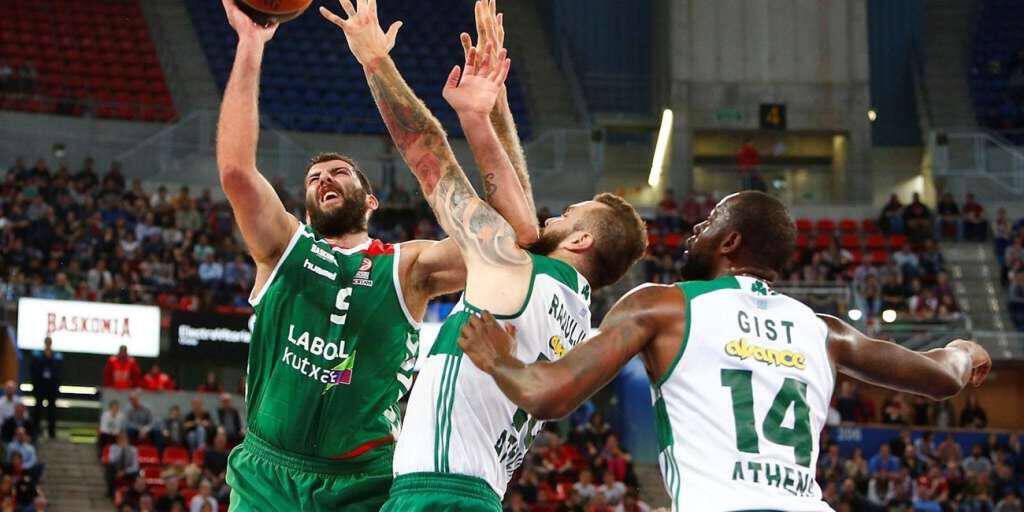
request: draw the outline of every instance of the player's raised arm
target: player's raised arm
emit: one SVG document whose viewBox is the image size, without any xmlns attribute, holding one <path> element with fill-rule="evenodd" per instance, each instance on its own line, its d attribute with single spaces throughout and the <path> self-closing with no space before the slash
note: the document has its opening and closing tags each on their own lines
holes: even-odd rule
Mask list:
<svg viewBox="0 0 1024 512">
<path fill-rule="evenodd" d="M 531 364 L 522 363 L 515 355 L 515 340 L 486 312 L 480 317 L 474 316 L 463 329 L 459 342 L 460 346 L 478 368 L 491 375 L 507 397 L 535 418 L 546 420 L 565 417 L 609 382 L 627 362 L 661 337 L 674 340 L 681 339 L 686 307 L 683 295 L 674 286 L 644 285 L 631 291 L 616 303 L 602 322 L 599 334 L 575 347 L 559 360 L 552 362 L 538 361 Z"/>
<path fill-rule="evenodd" d="M 517 241 L 521 247 L 535 243 L 540 235 L 532 203 L 524 193 L 511 161 L 498 138 L 490 119 L 490 114 L 494 107 L 494 103 L 507 75 L 510 63 L 504 50 L 494 56 L 489 42 L 483 49 L 471 48 L 467 53 L 466 68 L 462 71 L 457 65 L 452 71 L 445 85 L 444 96 L 456 112 L 483 177 L 485 197 L 500 212 L 510 212 L 505 216 L 517 233 Z M 507 193 L 497 193 L 502 189 Z"/>
<path fill-rule="evenodd" d="M 234 63 L 223 97 L 217 131 L 216 153 L 221 185 L 232 207 L 235 217 L 247 246 L 259 269 L 267 272 L 276 262 L 298 225 L 298 221 L 286 211 L 274 189 L 256 168 L 256 151 L 259 133 L 258 94 L 261 63 L 266 44 L 272 37 L 278 25 L 264 27 L 255 23 L 234 4 L 234 0 L 222 0 L 230 24 L 238 34 L 239 39 Z"/>
<path fill-rule="evenodd" d="M 838 371 L 872 384 L 928 397 L 937 400 L 949 398 L 959 393 L 968 384 L 980 387 L 991 368 L 991 360 L 986 350 L 973 341 L 955 340 L 943 348 L 920 352 L 913 351 L 891 342 L 870 338 L 838 318 L 827 315 L 819 315 L 825 322 L 829 330 L 828 341 L 829 355 Z"/>
<path fill-rule="evenodd" d="M 507 88 L 503 83 L 496 101 L 490 113 L 490 121 L 514 169 L 530 212 L 536 218 L 536 213 L 525 156 L 508 99 Z M 505 31 L 503 21 L 503 15 L 497 13 L 496 0 L 478 0 L 475 4 L 475 13 L 477 36 L 476 48 L 480 49 L 490 45 L 492 53 L 495 57 L 504 50 Z M 474 46 L 470 34 L 462 33 L 459 37 L 468 61 L 469 49 Z"/>
</svg>

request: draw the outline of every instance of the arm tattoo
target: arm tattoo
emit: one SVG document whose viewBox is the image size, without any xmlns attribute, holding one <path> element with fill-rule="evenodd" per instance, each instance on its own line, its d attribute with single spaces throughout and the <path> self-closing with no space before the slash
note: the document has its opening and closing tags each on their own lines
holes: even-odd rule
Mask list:
<svg viewBox="0 0 1024 512">
<path fill-rule="evenodd" d="M 484 185 L 485 199 L 490 200 L 497 190 L 497 185 L 495 182 L 495 175 L 492 171 L 483 175 Z"/>
<path fill-rule="evenodd" d="M 402 156 L 420 182 L 425 196 L 430 196 L 440 177 L 443 163 L 455 161 L 444 132 L 440 124 L 404 81 L 390 58 L 386 57 L 376 61 L 365 68 L 368 84 L 385 124 Z"/>
<path fill-rule="evenodd" d="M 506 102 L 501 108 L 495 107 L 490 114 L 490 121 L 502 145 L 512 164 L 531 211 L 535 214 L 536 210 L 525 156 L 507 97 L 505 92 L 499 100 Z"/>
<path fill-rule="evenodd" d="M 516 246 L 516 235 L 511 225 L 489 205 L 478 197 L 460 168 L 451 164 L 438 182 L 435 192 L 430 201 L 441 225 L 460 247 L 464 253 L 477 255 L 487 264 L 497 266 L 517 266 L 529 263 L 529 256 Z"/>
</svg>

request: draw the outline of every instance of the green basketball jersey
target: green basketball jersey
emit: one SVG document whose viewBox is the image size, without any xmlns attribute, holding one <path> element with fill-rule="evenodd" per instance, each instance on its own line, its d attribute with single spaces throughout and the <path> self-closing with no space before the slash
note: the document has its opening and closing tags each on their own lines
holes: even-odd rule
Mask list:
<svg viewBox="0 0 1024 512">
<path fill-rule="evenodd" d="M 247 399 L 249 431 L 274 448 L 309 457 L 332 459 L 351 459 L 395 439 L 401 423 L 398 401 L 410 388 L 418 343 L 418 324 L 406 310 L 398 277 L 400 246 L 372 240 L 350 250 L 333 247 L 306 225 L 300 225 L 262 290 L 254 290 L 255 319 L 248 363 Z"/>
</svg>

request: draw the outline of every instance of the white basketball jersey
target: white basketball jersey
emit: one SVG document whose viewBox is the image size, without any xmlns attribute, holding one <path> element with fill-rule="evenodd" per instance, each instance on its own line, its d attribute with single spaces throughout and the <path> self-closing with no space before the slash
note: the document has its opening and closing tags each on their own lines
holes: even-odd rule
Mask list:
<svg viewBox="0 0 1024 512">
<path fill-rule="evenodd" d="M 674 511 L 736 511 L 745 510 L 830 511 L 815 480 L 819 434 L 825 423 L 835 378 L 826 350 L 827 326 L 810 308 L 790 297 L 776 293 L 765 282 L 745 276 L 728 276 L 709 281 L 678 282 L 687 298 L 686 333 L 678 354 L 667 372 L 652 386 L 659 445 L 659 464 Z"/>
<path fill-rule="evenodd" d="M 394 475 L 422 472 L 461 474 L 484 479 L 501 499 L 512 474 L 521 464 L 542 424 L 508 399 L 490 376 L 477 368 L 458 346 L 458 338 L 463 326 L 478 309 L 467 303 L 463 297 L 443 325 L 413 387 L 394 458 Z M 533 274 L 526 302 L 517 315 L 495 316 L 502 325 L 511 324 L 516 330 L 516 356 L 526 364 L 541 360 L 555 361 L 590 335 L 590 287 L 585 278 L 569 265 L 561 261 L 532 254 Z"/>
</svg>

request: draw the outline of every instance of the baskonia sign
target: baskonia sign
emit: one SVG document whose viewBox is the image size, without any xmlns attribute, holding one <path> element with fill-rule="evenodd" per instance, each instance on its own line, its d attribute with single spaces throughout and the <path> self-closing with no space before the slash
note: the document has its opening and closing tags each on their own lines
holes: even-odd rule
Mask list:
<svg viewBox="0 0 1024 512">
<path fill-rule="evenodd" d="M 130 356 L 155 357 L 159 355 L 160 311 L 158 307 L 92 302 L 23 298 L 18 301 L 18 348 L 23 349 L 42 349 L 44 337 L 52 337 L 54 350 L 63 352 L 101 354 L 115 354 L 121 345 L 127 345 Z"/>
</svg>

